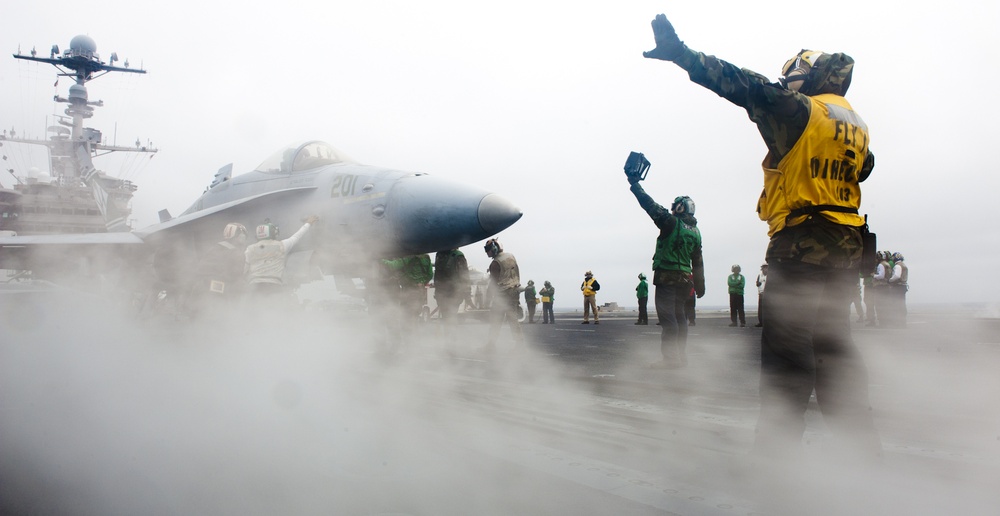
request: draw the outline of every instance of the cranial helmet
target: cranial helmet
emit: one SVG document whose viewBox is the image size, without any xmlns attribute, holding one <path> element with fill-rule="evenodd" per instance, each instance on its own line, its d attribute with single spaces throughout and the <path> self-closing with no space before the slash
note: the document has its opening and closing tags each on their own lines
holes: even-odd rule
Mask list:
<svg viewBox="0 0 1000 516">
<path fill-rule="evenodd" d="M 529 286 L 533 286 L 534 284 L 533 280 L 528 280 L 527 285 Z"/>
<path fill-rule="evenodd" d="M 854 61 L 851 57 L 843 53 L 829 54 L 822 52 L 803 49 L 795 56 L 788 60 L 782 68 L 782 76 L 779 80 L 780 84 L 787 88 L 790 82 L 802 82 L 797 91 L 806 95 L 814 95 L 822 93 L 832 93 L 840 95 L 845 95 L 850 85 L 853 71 Z"/>
<path fill-rule="evenodd" d="M 898 252 L 894 252 L 892 255 L 892 259 L 897 262 L 900 261 L 904 261 L 904 258 L 902 254 Z"/>
<path fill-rule="evenodd" d="M 502 252 L 502 247 L 496 238 L 494 238 L 487 241 L 484 246 L 484 250 L 489 257 L 493 257 Z"/>
<path fill-rule="evenodd" d="M 276 239 L 279 233 L 279 228 L 268 220 L 265 220 L 265 223 L 257 226 L 256 229 L 256 236 L 257 240 Z"/>
<path fill-rule="evenodd" d="M 738 273 L 741 271 L 741 267 L 737 264 L 735 264 L 731 267 L 731 271 L 734 273 Z"/>
<path fill-rule="evenodd" d="M 674 199 L 671 210 L 675 215 L 684 214 L 694 215 L 695 211 L 695 203 L 689 196 L 679 196 Z"/>
<path fill-rule="evenodd" d="M 593 276 L 592 271 L 589 271 L 589 270 L 585 272 L 585 277 L 591 277 Z"/>
<path fill-rule="evenodd" d="M 789 82 L 793 82 L 806 81 L 814 66 L 823 52 L 821 52 L 803 49 L 795 56 L 786 61 L 782 68 L 781 73 L 782 77 L 779 80 L 783 86 L 787 87 Z M 788 76 L 795 71 L 801 72 L 792 77 Z"/>
<path fill-rule="evenodd" d="M 641 272 L 638 276 L 639 279 L 641 280 L 645 280 L 646 278 L 646 276 L 642 273 Z"/>
<path fill-rule="evenodd" d="M 223 237 L 225 240 L 229 240 L 241 235 L 245 236 L 247 233 L 246 227 L 241 224 L 237 223 L 229 223 L 224 227 Z"/>
</svg>

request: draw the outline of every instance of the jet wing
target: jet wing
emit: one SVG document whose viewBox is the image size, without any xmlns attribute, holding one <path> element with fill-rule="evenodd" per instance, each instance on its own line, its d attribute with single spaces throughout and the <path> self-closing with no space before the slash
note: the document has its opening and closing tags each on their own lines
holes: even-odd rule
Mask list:
<svg viewBox="0 0 1000 516">
<path fill-rule="evenodd" d="M 144 241 L 157 243 L 170 238 L 182 235 L 210 235 L 217 240 L 226 224 L 230 222 L 243 220 L 256 212 L 266 213 L 271 212 L 273 217 L 284 211 L 299 198 L 303 198 L 315 190 L 317 186 L 306 186 L 278 190 L 236 200 L 181 215 L 176 218 L 134 232 Z"/>
<path fill-rule="evenodd" d="M 70 268 L 77 268 L 80 258 L 87 257 L 92 263 L 121 259 L 135 251 L 163 245 L 196 243 L 202 239 L 218 239 L 225 224 L 265 206 L 274 211 L 281 211 L 289 202 L 314 190 L 316 186 L 307 186 L 280 190 L 233 201 L 183 215 L 171 220 L 131 232 L 14 236 L 0 237 L 0 268 L 30 270 L 59 268 L 61 263 Z"/>
</svg>

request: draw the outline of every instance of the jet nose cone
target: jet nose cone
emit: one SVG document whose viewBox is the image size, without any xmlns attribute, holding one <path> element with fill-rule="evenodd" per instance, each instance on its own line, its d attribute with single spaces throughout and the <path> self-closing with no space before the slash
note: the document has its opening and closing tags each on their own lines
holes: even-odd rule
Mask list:
<svg viewBox="0 0 1000 516">
<path fill-rule="evenodd" d="M 523 216 L 522 211 L 509 200 L 495 193 L 491 193 L 484 196 L 479 205 L 478 212 L 479 223 L 482 229 L 486 234 L 491 235 L 495 234 L 511 226 Z"/>
<path fill-rule="evenodd" d="M 521 210 L 504 197 L 481 189 L 426 175 L 400 178 L 392 187 L 387 204 L 386 215 L 394 228 L 399 255 L 416 254 L 460 247 L 487 238 L 512 225 L 522 216 Z"/>
</svg>

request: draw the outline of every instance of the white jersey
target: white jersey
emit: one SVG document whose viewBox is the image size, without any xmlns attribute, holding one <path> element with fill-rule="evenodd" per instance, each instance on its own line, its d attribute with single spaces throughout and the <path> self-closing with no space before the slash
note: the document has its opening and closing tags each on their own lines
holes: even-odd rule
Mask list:
<svg viewBox="0 0 1000 516">
<path fill-rule="evenodd" d="M 245 253 L 248 283 L 252 284 L 263 283 L 282 284 L 286 258 L 287 253 L 292 249 L 310 227 L 310 223 L 306 223 L 292 236 L 284 240 L 261 240 L 247 247 Z"/>
</svg>

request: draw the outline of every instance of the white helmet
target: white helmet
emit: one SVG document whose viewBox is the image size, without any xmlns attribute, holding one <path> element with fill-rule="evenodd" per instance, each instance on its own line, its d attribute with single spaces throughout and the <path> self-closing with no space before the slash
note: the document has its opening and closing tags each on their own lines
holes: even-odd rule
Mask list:
<svg viewBox="0 0 1000 516">
<path fill-rule="evenodd" d="M 675 215 L 684 214 L 694 215 L 695 211 L 695 203 L 689 196 L 677 196 L 671 206 L 671 210 Z"/>
<path fill-rule="evenodd" d="M 239 236 L 247 236 L 247 231 L 244 225 L 237 223 L 229 223 L 224 227 L 223 237 L 225 240 L 229 240 Z"/>
</svg>

